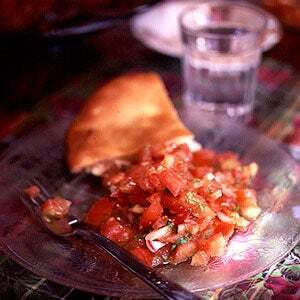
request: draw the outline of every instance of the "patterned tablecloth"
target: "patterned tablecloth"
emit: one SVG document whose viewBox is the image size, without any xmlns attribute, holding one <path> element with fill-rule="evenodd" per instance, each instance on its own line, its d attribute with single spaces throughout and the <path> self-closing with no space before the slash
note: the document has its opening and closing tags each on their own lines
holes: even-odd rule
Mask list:
<svg viewBox="0 0 300 300">
<path fill-rule="evenodd" d="M 8 145 L 16 140 L 24 131 L 29 129 L 41 122 L 46 122 L 54 114 L 62 117 L 67 114 L 70 106 L 79 108 L 82 101 L 94 88 L 104 80 L 119 73 L 131 70 L 153 70 L 159 72 L 162 76 L 174 101 L 180 101 L 180 64 L 178 60 L 160 55 L 145 48 L 128 34 L 128 27 L 125 25 L 120 28 L 85 40 L 85 46 L 93 50 L 92 63 L 88 63 L 87 69 L 74 75 L 71 80 L 60 89 L 43 98 L 29 111 L 19 111 L 0 119 L 0 148 L 2 152 Z M 297 156 L 297 143 L 300 147 L 300 78 L 292 68 L 272 60 L 266 56 L 258 74 L 258 87 L 256 100 L 255 117 L 252 121 L 251 125 L 272 138 L 295 145 L 293 153 Z M 224 289 L 207 292 L 203 295 L 203 299 L 300 299 L 300 243 L 282 261 L 261 273 L 249 279 Z M 4 254 L 0 254 L 0 299 L 41 299 L 45 300 L 52 299 L 114 299 L 109 297 L 97 296 L 62 286 L 39 277 L 15 263 Z M 65 51 L 64 46 L 58 44 L 52 49 L 55 54 Z M 86 57 L 82 59 L 91 59 Z"/>
</svg>

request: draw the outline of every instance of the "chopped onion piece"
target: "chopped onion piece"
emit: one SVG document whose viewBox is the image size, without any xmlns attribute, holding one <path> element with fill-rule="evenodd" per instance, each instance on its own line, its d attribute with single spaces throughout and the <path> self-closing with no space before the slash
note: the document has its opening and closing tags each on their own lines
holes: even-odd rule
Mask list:
<svg viewBox="0 0 300 300">
<path fill-rule="evenodd" d="M 187 223 L 185 224 L 179 224 L 178 227 L 177 232 L 179 235 L 183 235 L 187 232 L 194 235 L 195 234 L 198 232 L 200 227 L 199 224 L 195 223 L 196 224 L 191 223 Z"/>
<path fill-rule="evenodd" d="M 210 195 L 210 200 L 216 200 L 221 197 L 222 197 L 223 194 L 221 189 L 220 189 L 218 190 L 217 190 Z"/>
<path fill-rule="evenodd" d="M 236 223 L 234 219 L 221 212 L 217 212 L 217 215 L 220 220 L 225 223 L 234 224 Z"/>
<path fill-rule="evenodd" d="M 202 149 L 202 148 L 201 144 L 194 140 L 195 139 L 191 139 L 186 142 L 186 143 L 191 151 L 191 152 L 195 152 L 201 149 Z"/>
<path fill-rule="evenodd" d="M 136 214 L 142 214 L 144 211 L 144 209 L 141 205 L 137 204 L 128 209 L 128 211 L 132 212 Z"/>
<path fill-rule="evenodd" d="M 165 237 L 172 233 L 172 227 L 168 225 L 165 226 L 160 228 L 156 230 L 152 231 L 148 234 L 146 235 L 145 239 L 147 242 L 147 240 L 151 241 L 158 240 L 163 237 Z"/>
<path fill-rule="evenodd" d="M 242 216 L 249 220 L 254 220 L 258 217 L 261 212 L 261 210 L 258 206 L 254 205 L 250 205 L 252 206 L 244 207 L 246 208 L 241 207 L 241 212 Z"/>
<path fill-rule="evenodd" d="M 172 155 L 165 155 L 165 156 L 161 164 L 164 167 L 168 169 L 172 167 L 173 167 L 173 166 L 175 162 L 175 157 Z"/>
<path fill-rule="evenodd" d="M 210 173 L 208 173 L 202 178 L 209 181 L 211 181 L 215 179 L 215 178 L 214 174 Z"/>
<path fill-rule="evenodd" d="M 235 223 L 237 227 L 244 228 L 248 227 L 250 223 L 249 221 L 242 217 L 240 217 L 236 219 L 236 223 Z"/>
<path fill-rule="evenodd" d="M 251 177 L 253 177 L 257 174 L 258 170 L 258 166 L 257 164 L 253 162 L 254 163 L 251 163 L 248 165 L 244 167 L 247 171 Z"/>
<path fill-rule="evenodd" d="M 186 228 L 185 224 L 179 224 L 177 229 L 177 233 L 180 235 L 184 235 L 186 230 Z"/>
<path fill-rule="evenodd" d="M 146 245 L 149 250 L 154 253 L 158 251 L 158 250 L 166 245 L 167 244 L 159 241 L 155 241 L 149 240 L 146 239 Z"/>
</svg>

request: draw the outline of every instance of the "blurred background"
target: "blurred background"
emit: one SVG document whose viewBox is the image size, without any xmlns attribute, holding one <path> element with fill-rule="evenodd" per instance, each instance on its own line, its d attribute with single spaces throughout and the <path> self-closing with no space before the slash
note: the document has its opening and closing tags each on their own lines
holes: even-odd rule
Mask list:
<svg viewBox="0 0 300 300">
<path fill-rule="evenodd" d="M 149 5 L 159 1 L 132 0 L 130 1 L 112 0 L 19 0 L 0 0 L 0 29 L 1 45 L 0 49 L 1 81 L 0 89 L 1 107 L 16 110 L 18 106 L 29 107 L 38 99 L 53 89 L 57 89 L 69 80 L 71 76 L 86 68 L 101 57 L 101 49 L 107 47 L 107 43 L 101 41 L 101 37 L 106 34 L 112 34 L 111 30 L 119 25 L 125 25 L 133 14 L 144 11 Z M 123 27 L 122 31 L 128 31 L 129 27 Z"/>
<path fill-rule="evenodd" d="M 20 106 L 24 108 L 29 107 L 39 99 L 62 86 L 75 75 L 91 66 L 95 62 L 99 63 L 103 57 L 107 57 L 107 52 L 111 55 L 111 50 L 115 50 L 115 55 L 119 54 L 124 57 L 124 65 L 129 52 L 128 45 L 135 43 L 134 47 L 142 47 L 129 33 L 129 26 L 130 18 L 137 13 L 146 10 L 158 1 L 133 0 L 129 1 L 113 0 L 0 0 L 0 29 L 1 45 L 0 50 L 1 80 L 0 91 L 1 107 L 7 110 L 15 110 Z M 296 0 L 263 0 L 250 2 L 260 5 L 279 17 L 284 27 L 283 37 L 279 44 L 264 54 L 281 62 L 287 63 L 298 69 L 300 68 L 300 61 L 298 53 L 300 42 L 300 3 Z M 172 64 L 172 58 L 164 57 L 157 53 L 149 51 L 145 55 L 154 61 L 163 59 Z M 173 63 L 177 64 L 179 61 L 174 59 Z"/>
</svg>

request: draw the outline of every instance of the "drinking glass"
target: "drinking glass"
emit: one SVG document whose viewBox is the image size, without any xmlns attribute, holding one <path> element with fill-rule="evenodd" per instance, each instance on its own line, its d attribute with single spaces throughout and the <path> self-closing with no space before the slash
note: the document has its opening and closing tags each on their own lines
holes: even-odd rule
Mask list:
<svg viewBox="0 0 300 300">
<path fill-rule="evenodd" d="M 266 18 L 262 12 L 253 6 L 225 1 L 211 1 L 201 3 L 188 9 L 181 14 L 179 19 L 184 50 L 182 61 L 183 85 L 183 98 L 186 104 L 195 104 L 203 110 L 223 112 L 232 117 L 242 116 L 252 111 L 256 87 L 256 72 L 261 60 L 262 44 L 267 23 Z"/>
</svg>

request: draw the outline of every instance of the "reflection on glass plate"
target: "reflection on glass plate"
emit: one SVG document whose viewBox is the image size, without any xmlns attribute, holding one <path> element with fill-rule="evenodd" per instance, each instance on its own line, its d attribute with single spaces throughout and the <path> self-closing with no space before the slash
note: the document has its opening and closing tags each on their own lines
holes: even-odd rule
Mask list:
<svg viewBox="0 0 300 300">
<path fill-rule="evenodd" d="M 61 239 L 46 232 L 32 219 L 19 200 L 22 189 L 28 185 L 32 178 L 38 178 L 44 184 L 51 194 L 58 194 L 73 200 L 73 213 L 81 215 L 87 208 L 103 191 L 100 186 L 99 179 L 85 175 L 73 176 L 69 174 L 64 162 L 64 134 L 70 120 L 64 119 L 42 126 L 13 145 L 2 158 L 0 165 L 1 172 L 0 177 L 1 184 L 0 193 L 0 247 L 13 259 L 34 272 L 56 282 L 84 290 L 107 295 L 119 295 L 144 299 L 157 297 L 154 292 L 108 257 L 94 247 L 77 238 Z M 171 279 L 176 281 L 192 291 L 198 291 L 228 285 L 258 273 L 283 257 L 299 241 L 300 225 L 300 209 L 298 181 L 295 162 L 279 145 L 255 132 L 219 118 L 215 118 L 184 111 L 181 116 L 196 135 L 197 140 L 205 146 L 221 151 L 230 150 L 237 151 L 245 162 L 256 161 L 260 166 L 258 179 L 255 183 L 258 193 L 259 203 L 263 210 L 262 214 L 246 233 L 235 234 L 224 257 L 211 262 L 209 270 L 202 271 L 187 264 L 182 264 L 175 267 L 167 267 L 159 270 Z"/>
<path fill-rule="evenodd" d="M 195 1 L 187 0 L 173 1 L 169 1 L 158 4 L 144 13 L 138 15 L 134 17 L 131 25 L 133 35 L 146 46 L 154 50 L 170 56 L 180 57 L 182 52 L 182 47 L 178 22 L 179 15 L 190 6 L 195 6 L 198 2 L 202 2 L 202 0 Z M 279 21 L 272 15 L 262 10 L 257 7 L 256 9 L 263 12 L 268 19 L 267 24 L 267 29 L 262 47 L 265 52 L 278 43 L 281 37 L 281 27 Z"/>
</svg>

